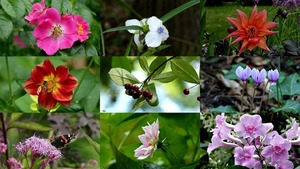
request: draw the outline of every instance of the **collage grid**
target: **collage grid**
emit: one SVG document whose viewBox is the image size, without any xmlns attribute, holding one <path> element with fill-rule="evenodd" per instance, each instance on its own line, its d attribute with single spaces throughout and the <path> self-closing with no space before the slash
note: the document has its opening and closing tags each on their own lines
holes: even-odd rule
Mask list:
<svg viewBox="0 0 300 169">
<path fill-rule="evenodd" d="M 299 125 L 300 97 L 300 0 L 114 0 L 0 0 L 0 112 L 0 169 L 116 169 L 168 168 L 181 169 L 212 169 L 216 168 L 237 169 L 247 168 L 254 169 L 268 168 L 283 169 L 300 168 L 300 129 Z"/>
</svg>

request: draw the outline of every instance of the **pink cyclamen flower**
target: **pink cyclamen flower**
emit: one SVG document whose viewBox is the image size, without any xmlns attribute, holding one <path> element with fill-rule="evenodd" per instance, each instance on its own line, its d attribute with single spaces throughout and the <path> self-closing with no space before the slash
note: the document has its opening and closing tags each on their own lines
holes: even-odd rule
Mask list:
<svg viewBox="0 0 300 169">
<path fill-rule="evenodd" d="M 240 65 L 236 70 L 236 75 L 243 81 L 247 81 L 251 74 L 251 70 L 247 65 L 245 69 L 243 69 Z"/>
<path fill-rule="evenodd" d="M 14 158 L 9 158 L 7 161 L 9 166 L 10 166 L 11 169 L 22 169 L 23 167 L 21 163 Z"/>
<path fill-rule="evenodd" d="M 287 140 L 282 137 L 283 136 L 277 135 L 270 141 L 270 145 L 263 148 L 261 155 L 266 158 L 270 158 L 271 159 L 271 163 L 274 164 L 277 162 L 281 161 L 285 161 L 288 160 L 289 156 L 288 151 L 289 151 L 291 147 L 291 143 Z"/>
<path fill-rule="evenodd" d="M 268 73 L 268 77 L 271 82 L 276 82 L 277 81 L 279 77 L 279 73 L 277 69 L 273 70 L 269 70 Z"/>
<path fill-rule="evenodd" d="M 263 69 L 260 71 L 255 68 L 253 68 L 251 72 L 251 75 L 253 79 L 255 84 L 258 85 L 262 83 L 266 77 L 266 71 L 267 70 Z"/>
<path fill-rule="evenodd" d="M 34 37 L 37 39 L 37 46 L 45 51 L 47 55 L 52 55 L 56 53 L 59 49 L 64 49 L 71 48 L 73 44 L 77 39 L 78 41 L 77 32 L 78 28 L 77 27 L 73 17 L 69 15 L 67 15 L 61 16 L 59 12 L 55 8 L 51 8 L 46 11 L 45 16 L 43 16 L 43 20 L 39 22 L 39 23 L 33 32 Z"/>
<path fill-rule="evenodd" d="M 44 0 L 42 0 L 41 3 L 36 3 L 32 5 L 32 12 L 30 12 L 26 17 L 25 15 L 25 19 L 29 21 L 29 24 L 34 24 L 38 23 L 40 17 L 45 14 L 45 13 L 47 9 L 45 6 L 45 4 Z"/>
<path fill-rule="evenodd" d="M 5 153 L 7 149 L 7 145 L 3 143 L 0 143 L 0 154 L 3 153 Z"/>
<path fill-rule="evenodd" d="M 246 146 L 242 148 L 243 147 L 237 147 L 234 149 L 235 165 L 241 165 L 249 168 L 253 168 L 258 169 L 262 168 L 260 161 L 253 157 L 256 157 L 255 152 L 256 148 L 252 145 L 250 146 Z"/>
<path fill-rule="evenodd" d="M 245 114 L 240 118 L 240 122 L 236 124 L 234 130 L 237 134 L 237 135 L 246 139 L 246 138 L 250 138 L 250 142 L 251 141 L 257 137 L 260 136 L 264 137 L 266 135 L 267 131 L 266 127 L 262 124 L 262 120 L 260 116 L 258 115 L 251 115 Z"/>
<path fill-rule="evenodd" d="M 80 41 L 81 42 L 82 42 L 88 39 L 88 37 L 89 39 L 88 34 L 92 33 L 87 29 L 89 29 L 89 25 L 87 21 L 83 19 L 82 18 L 82 17 L 78 15 L 78 16 L 73 15 L 74 19 L 76 23 L 77 31 L 78 38 Z"/>
<path fill-rule="evenodd" d="M 144 159 L 150 156 L 152 157 L 156 149 L 159 142 L 159 132 L 160 134 L 159 127 L 159 123 L 157 118 L 156 122 L 154 122 L 150 125 L 148 122 L 148 126 L 146 126 L 142 127 L 145 133 L 145 134 L 140 135 L 138 136 L 142 144 L 140 147 L 135 150 L 135 154 L 134 156 L 138 158 L 140 160 Z"/>
</svg>

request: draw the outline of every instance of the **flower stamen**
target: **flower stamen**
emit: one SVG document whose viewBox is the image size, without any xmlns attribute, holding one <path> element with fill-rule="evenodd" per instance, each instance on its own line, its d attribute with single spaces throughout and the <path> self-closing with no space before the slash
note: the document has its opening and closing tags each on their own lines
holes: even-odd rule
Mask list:
<svg viewBox="0 0 300 169">
<path fill-rule="evenodd" d="M 83 30 L 82 23 L 81 25 L 78 21 L 77 23 L 78 27 L 78 32 L 77 30 L 78 35 L 82 35 L 83 34 Z"/>
<path fill-rule="evenodd" d="M 53 26 L 51 30 L 51 36 L 55 38 L 56 39 L 60 37 L 63 33 L 63 29 L 62 29 L 61 25 L 56 24 L 56 25 Z"/>
<path fill-rule="evenodd" d="M 257 28 L 253 26 L 249 26 L 246 30 L 248 37 L 252 38 L 253 37 L 257 36 L 257 32 L 258 34 Z"/>
</svg>

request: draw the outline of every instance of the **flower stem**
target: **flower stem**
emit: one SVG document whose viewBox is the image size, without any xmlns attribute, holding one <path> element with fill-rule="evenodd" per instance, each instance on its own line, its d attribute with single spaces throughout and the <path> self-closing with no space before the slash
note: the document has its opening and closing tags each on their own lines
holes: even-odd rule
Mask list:
<svg viewBox="0 0 300 169">
<path fill-rule="evenodd" d="M 84 78 L 88 72 L 94 60 L 92 58 L 91 61 L 90 61 L 88 66 L 84 72 L 84 73 L 78 84 L 77 88 L 75 89 L 73 97 L 74 96 L 75 96 L 78 90 L 84 79 Z"/>
<path fill-rule="evenodd" d="M 5 57 L 6 65 L 7 75 L 9 87 L 10 101 L 10 107 L 13 107 L 12 94 L 11 79 L 10 74 L 8 61 L 8 57 L 6 55 Z"/>
<path fill-rule="evenodd" d="M 246 86 L 246 82 L 242 81 L 243 85 L 243 89 L 241 97 L 241 112 L 243 112 L 243 102 L 245 90 Z"/>
<path fill-rule="evenodd" d="M 2 111 L 0 114 L 0 118 L 2 126 L 2 132 L 3 136 L 4 144 L 6 144 L 7 148 L 5 153 L 6 159 L 6 164 L 8 169 L 10 169 L 10 167 L 8 163 L 9 156 L 8 155 L 8 149 L 7 138 L 6 134 L 7 136 L 7 132 L 5 128 L 5 123 Z"/>
<path fill-rule="evenodd" d="M 252 98 L 251 99 L 250 108 L 250 112 L 251 114 L 254 104 L 254 102 L 255 92 L 258 86 L 256 85 L 255 85 Z"/>
<path fill-rule="evenodd" d="M 269 82 L 270 81 L 268 81 L 264 88 L 262 96 L 259 107 L 259 111 L 261 110 L 262 100 L 263 102 L 263 97 L 265 93 L 267 86 Z"/>
</svg>

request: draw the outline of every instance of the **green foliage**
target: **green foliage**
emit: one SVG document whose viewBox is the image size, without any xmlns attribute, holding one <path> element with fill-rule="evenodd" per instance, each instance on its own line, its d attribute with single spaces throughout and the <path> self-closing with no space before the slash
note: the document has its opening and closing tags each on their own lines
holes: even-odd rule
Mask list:
<svg viewBox="0 0 300 169">
<path fill-rule="evenodd" d="M 201 155 L 199 147 L 199 140 L 200 136 L 198 131 L 199 127 L 199 114 L 156 114 L 153 113 L 149 114 L 117 114 L 113 115 L 109 114 L 104 114 L 101 118 L 101 124 L 104 124 L 102 130 L 100 143 L 101 145 L 101 157 L 106 158 L 101 160 L 101 167 L 109 168 L 115 166 L 122 166 L 122 168 L 184 168 L 195 168 Z M 157 117 L 159 121 L 159 127 L 160 133 L 159 138 L 161 141 L 166 138 L 165 142 L 169 145 L 166 146 L 167 151 L 165 152 L 160 149 L 156 150 L 152 158 L 148 158 L 144 160 L 137 160 L 134 156 L 134 150 L 139 147 L 141 144 L 137 136 L 143 134 L 142 127 L 147 125 L 147 122 L 151 124 L 156 120 Z M 110 164 L 109 160 L 116 160 L 116 164 Z M 157 164 L 158 159 L 159 160 L 161 164 Z M 186 125 L 187 122 L 191 125 Z"/>
</svg>

